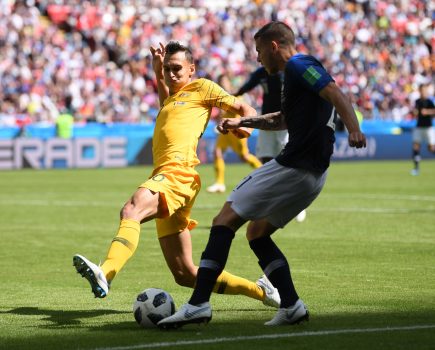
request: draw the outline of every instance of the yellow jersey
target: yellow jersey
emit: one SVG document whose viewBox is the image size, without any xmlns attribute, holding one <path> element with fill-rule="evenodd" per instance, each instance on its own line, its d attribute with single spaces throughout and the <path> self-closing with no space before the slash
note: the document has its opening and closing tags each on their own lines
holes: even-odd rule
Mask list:
<svg viewBox="0 0 435 350">
<path fill-rule="evenodd" d="M 202 78 L 193 81 L 185 86 L 179 91 L 165 99 L 157 117 L 154 131 L 153 142 L 153 158 L 154 168 L 156 169 L 169 165 L 174 166 L 193 167 L 200 163 L 197 154 L 197 147 L 199 138 L 201 137 L 207 125 L 213 106 L 228 111 L 236 102 L 236 98 L 228 93 L 217 84 L 207 79 Z"/>
</svg>

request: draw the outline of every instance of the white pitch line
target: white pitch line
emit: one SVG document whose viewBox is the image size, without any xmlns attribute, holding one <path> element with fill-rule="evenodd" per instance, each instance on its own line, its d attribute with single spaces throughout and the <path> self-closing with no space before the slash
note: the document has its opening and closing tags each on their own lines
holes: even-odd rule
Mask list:
<svg viewBox="0 0 435 350">
<path fill-rule="evenodd" d="M 0 206 L 6 205 L 31 206 L 50 206 L 73 207 L 117 207 L 123 204 L 123 201 L 112 201 L 108 200 L 104 201 L 99 201 L 51 199 L 34 199 L 0 198 Z M 347 193 L 332 193 L 330 194 L 322 194 L 322 197 L 331 198 L 339 198 L 364 199 L 373 199 L 391 201 L 403 200 L 406 201 L 417 202 L 422 201 L 431 202 L 435 202 L 435 196 L 407 195 L 373 194 L 375 193 L 357 193 L 353 194 Z M 312 211 L 332 211 L 355 212 L 380 213 L 404 213 L 415 212 L 415 209 L 405 208 L 382 208 L 370 207 L 366 208 L 362 207 L 338 207 L 332 208 L 311 208 Z M 209 205 L 206 204 L 193 207 L 198 210 L 219 210 L 222 205 Z M 435 208 L 427 206 L 426 211 L 433 211 Z"/>
<path fill-rule="evenodd" d="M 122 202 L 117 203 L 105 201 L 81 201 L 55 200 L 33 199 L 23 200 L 25 199 L 10 199 L 4 200 L 0 199 L 0 206 L 4 205 L 11 206 L 9 205 L 24 206 L 46 206 L 69 207 L 117 207 L 122 206 Z M 404 213 L 404 214 L 418 211 L 422 213 L 435 211 L 435 207 L 431 206 L 417 209 L 403 208 L 380 208 L 372 207 L 368 208 L 360 207 L 331 207 L 319 208 L 315 207 L 308 210 L 318 212 L 350 212 L 363 213 L 361 212 L 372 213 L 386 214 Z M 208 205 L 198 205 L 193 208 L 197 210 L 213 210 L 218 211 L 221 207 L 221 205 Z"/>
<path fill-rule="evenodd" d="M 116 203 L 108 201 L 86 201 L 74 200 L 70 201 L 66 200 L 61 200 L 39 199 L 3 199 L 5 200 L 0 199 L 0 205 L 12 205 L 35 206 L 54 206 L 77 207 L 88 207 L 92 206 L 105 207 L 109 207 L 118 206 L 123 204 L 123 202 Z"/>
<path fill-rule="evenodd" d="M 321 331 L 313 331 L 294 333 L 269 334 L 250 336 L 227 337 L 208 339 L 183 341 L 165 342 L 142 344 L 127 346 L 100 348 L 94 350 L 130 350 L 143 349 L 158 348 L 179 346 L 188 345 L 199 345 L 216 343 L 220 343 L 252 340 L 275 339 L 284 338 L 301 337 L 322 336 L 343 334 L 367 333 L 401 331 L 406 331 L 430 329 L 434 329 L 435 325 L 416 325 L 412 326 L 393 327 L 375 328 L 364 328 Z"/>
<path fill-rule="evenodd" d="M 419 201 L 431 201 L 435 202 L 435 196 L 419 195 L 406 195 L 384 194 L 362 193 L 349 194 L 351 193 L 328 193 L 320 195 L 322 197 L 337 198 L 348 198 L 355 199 L 353 198 L 365 199 L 369 199 L 392 200 L 398 200 Z"/>
</svg>

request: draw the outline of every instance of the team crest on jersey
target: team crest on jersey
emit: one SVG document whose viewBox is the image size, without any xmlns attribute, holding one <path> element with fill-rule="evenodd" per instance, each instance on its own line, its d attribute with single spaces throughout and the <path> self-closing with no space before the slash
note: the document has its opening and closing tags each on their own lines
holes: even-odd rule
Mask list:
<svg viewBox="0 0 435 350">
<path fill-rule="evenodd" d="M 160 182 L 164 180 L 166 178 L 165 175 L 161 174 L 158 174 L 152 177 L 152 179 L 153 181 Z"/>
<path fill-rule="evenodd" d="M 314 67 L 311 66 L 304 72 L 303 77 L 310 85 L 313 85 L 320 79 L 321 75 Z"/>
</svg>

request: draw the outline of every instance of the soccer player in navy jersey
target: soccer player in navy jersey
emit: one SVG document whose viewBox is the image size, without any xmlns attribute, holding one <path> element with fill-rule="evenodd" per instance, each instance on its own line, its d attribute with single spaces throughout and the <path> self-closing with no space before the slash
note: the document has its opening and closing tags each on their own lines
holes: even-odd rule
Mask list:
<svg viewBox="0 0 435 350">
<path fill-rule="evenodd" d="M 410 173 L 414 176 L 419 175 L 420 171 L 419 165 L 421 160 L 420 151 L 422 142 L 427 143 L 428 149 L 431 152 L 435 154 L 435 128 L 432 124 L 432 120 L 435 115 L 435 106 L 429 95 L 428 85 L 422 85 L 419 87 L 420 97 L 415 102 L 414 114 L 417 119 L 416 127 L 413 129 L 412 136 L 413 143 L 412 146 L 414 167 Z"/>
<path fill-rule="evenodd" d="M 239 89 L 234 96 L 242 95 L 252 90 L 257 86 L 261 85 L 263 92 L 263 100 L 261 110 L 261 114 L 266 114 L 279 111 L 281 110 L 281 99 L 284 75 L 283 71 L 279 71 L 275 74 L 269 74 L 264 66 L 255 70 L 244 84 Z M 259 129 L 256 147 L 256 155 L 260 160 L 264 164 L 276 157 L 281 151 L 287 143 L 289 135 L 286 129 L 280 130 L 271 130 Z M 306 215 L 306 211 L 304 208 L 296 217 L 296 222 L 304 222 Z"/>
<path fill-rule="evenodd" d="M 293 30 L 283 22 L 271 22 L 260 29 L 254 36 L 259 61 L 270 75 L 284 70 L 284 87 L 281 111 L 260 116 L 224 119 L 220 122 L 218 129 L 223 132 L 242 126 L 272 130 L 287 129 L 289 134 L 289 142 L 280 154 L 276 158 L 257 169 L 239 183 L 230 195 L 220 212 L 214 219 L 208 243 L 202 255 L 195 288 L 189 302 L 185 304 L 173 315 L 160 321 L 158 325 L 162 328 L 174 328 L 189 323 L 209 322 L 212 313 L 209 301 L 215 280 L 226 264 L 232 240 L 236 232 L 245 222 L 250 221 L 246 235 L 250 246 L 257 257 L 260 266 L 273 285 L 278 289 L 281 299 L 280 307 L 273 319 L 264 324 L 273 326 L 298 323 L 308 319 L 308 309 L 299 297 L 292 280 L 287 259 L 270 237 L 273 233 L 284 226 L 317 197 L 324 185 L 335 139 L 334 134 L 334 115 L 336 109 L 348 131 L 348 142 L 351 147 L 361 148 L 366 146 L 366 137 L 360 130 L 356 115 L 349 100 L 337 86 L 320 62 L 312 56 L 301 54 L 296 51 Z"/>
</svg>

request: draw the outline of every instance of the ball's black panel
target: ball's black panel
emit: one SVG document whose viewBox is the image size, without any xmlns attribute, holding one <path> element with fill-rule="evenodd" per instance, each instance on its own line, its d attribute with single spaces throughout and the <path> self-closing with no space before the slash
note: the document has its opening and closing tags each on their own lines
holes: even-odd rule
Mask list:
<svg viewBox="0 0 435 350">
<path fill-rule="evenodd" d="M 156 307 L 156 308 L 161 305 L 162 305 L 167 302 L 167 297 L 166 293 L 162 292 L 157 294 L 156 294 L 154 298 L 152 304 L 153 302 L 154 307 Z"/>
<path fill-rule="evenodd" d="M 142 313 L 140 308 L 139 307 L 134 311 L 134 315 L 135 319 L 139 325 L 142 321 Z"/>
<path fill-rule="evenodd" d="M 166 317 L 163 316 L 158 314 L 150 313 L 147 316 L 150 320 L 152 323 L 156 325 L 158 322 L 164 318 Z"/>
<path fill-rule="evenodd" d="M 148 296 L 146 292 L 144 292 L 140 294 L 137 297 L 137 301 L 144 302 L 147 300 L 148 300 Z"/>
</svg>

